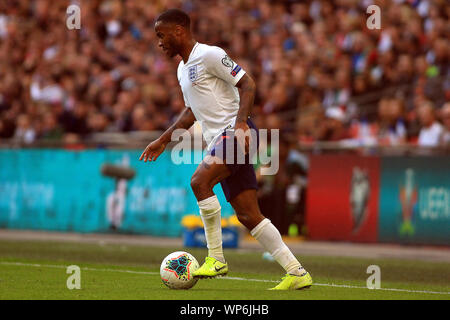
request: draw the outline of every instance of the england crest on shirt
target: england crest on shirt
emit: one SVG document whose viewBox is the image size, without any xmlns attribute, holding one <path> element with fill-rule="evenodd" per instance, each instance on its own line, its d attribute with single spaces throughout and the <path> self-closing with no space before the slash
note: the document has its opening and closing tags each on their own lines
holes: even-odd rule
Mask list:
<svg viewBox="0 0 450 320">
<path fill-rule="evenodd" d="M 197 80 L 198 76 L 197 69 L 197 65 L 193 65 L 195 66 L 189 67 L 188 72 L 190 81 L 193 82 Z"/>
</svg>

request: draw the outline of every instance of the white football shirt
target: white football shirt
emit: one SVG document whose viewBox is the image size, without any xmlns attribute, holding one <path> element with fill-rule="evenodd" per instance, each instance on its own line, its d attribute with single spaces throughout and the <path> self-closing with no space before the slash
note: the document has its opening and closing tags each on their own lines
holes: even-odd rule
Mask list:
<svg viewBox="0 0 450 320">
<path fill-rule="evenodd" d="M 423 146 L 438 146 L 442 135 L 444 133 L 444 129 L 442 125 L 438 122 L 434 122 L 430 127 L 424 127 L 420 130 L 418 140 L 418 145 Z"/>
<path fill-rule="evenodd" d="M 238 88 L 235 86 L 245 73 L 243 69 L 231 59 L 228 56 L 224 50 L 218 47 L 199 43 L 197 42 L 190 54 L 186 65 L 182 59 L 178 67 L 177 74 L 178 80 L 182 90 L 186 107 L 191 108 L 196 120 L 200 123 L 205 141 L 208 145 L 208 151 L 212 146 L 212 142 L 226 129 L 234 127 L 236 118 L 239 108 L 240 98 Z"/>
</svg>

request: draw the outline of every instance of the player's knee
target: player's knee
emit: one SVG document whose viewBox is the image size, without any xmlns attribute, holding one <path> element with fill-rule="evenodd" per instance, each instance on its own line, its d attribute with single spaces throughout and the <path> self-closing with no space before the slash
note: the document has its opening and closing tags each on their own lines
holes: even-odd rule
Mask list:
<svg viewBox="0 0 450 320">
<path fill-rule="evenodd" d="M 194 174 L 191 178 L 190 184 L 192 191 L 193 189 L 194 194 L 200 193 L 206 189 L 208 189 L 208 185 L 209 185 L 207 181 L 199 175 L 198 174 Z"/>
<path fill-rule="evenodd" d="M 191 178 L 190 184 L 191 188 L 194 192 L 200 188 L 201 182 L 199 178 L 195 175 L 194 174 Z"/>
</svg>

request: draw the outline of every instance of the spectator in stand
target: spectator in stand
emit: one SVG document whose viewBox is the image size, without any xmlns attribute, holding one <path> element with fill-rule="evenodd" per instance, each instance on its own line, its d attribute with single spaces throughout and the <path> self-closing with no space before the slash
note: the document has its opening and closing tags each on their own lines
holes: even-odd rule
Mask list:
<svg viewBox="0 0 450 320">
<path fill-rule="evenodd" d="M 420 106 L 418 110 L 418 114 L 422 127 L 419 134 L 418 143 L 419 146 L 433 147 L 438 146 L 441 140 L 444 133 L 444 127 L 437 121 L 436 112 L 434 105 L 430 101 L 426 101 Z"/>
<path fill-rule="evenodd" d="M 183 105 L 176 79 L 177 61 L 168 60 L 158 48 L 153 23 L 158 14 L 170 7 L 180 7 L 190 14 L 194 33 L 198 41 L 221 46 L 253 76 L 257 84 L 254 113 L 263 117 L 273 114 L 283 114 L 282 127 L 290 126 L 295 128 L 298 141 L 315 142 L 317 128 L 329 108 L 339 107 L 344 113 L 346 123 L 361 116 L 367 103 L 377 103 L 389 89 L 405 94 L 405 111 L 411 112 L 418 97 L 432 100 L 438 107 L 450 99 L 450 74 L 448 68 L 450 5 L 446 0 L 379 1 L 383 14 L 381 30 L 368 30 L 364 23 L 368 4 L 367 0 L 337 1 L 313 0 L 297 1 L 245 0 L 233 1 L 211 0 L 206 3 L 201 0 L 163 0 L 141 1 L 106 0 L 78 0 L 81 10 L 81 30 L 65 29 L 66 10 L 71 0 L 22 0 L 18 1 L 0 1 L 0 137 L 11 138 L 19 125 L 19 115 L 27 115 L 34 138 L 27 141 L 48 137 L 48 126 L 53 126 L 49 112 L 56 118 L 60 132 L 52 137 L 65 141 L 81 141 L 91 133 L 108 131 L 157 130 L 165 127 L 175 119 Z M 407 124 L 415 125 L 419 123 L 414 117 Z M 414 137 L 419 130 L 407 128 Z M 395 143 L 402 143 L 403 137 L 397 139 Z M 379 123 L 384 130 L 387 123 Z"/>
<path fill-rule="evenodd" d="M 331 107 L 327 109 L 325 115 L 325 119 L 321 123 L 316 132 L 316 140 L 321 141 L 338 141 L 350 138 L 349 133 L 346 127 L 345 122 L 345 114 L 341 108 L 337 107 Z"/>
<path fill-rule="evenodd" d="M 445 103 L 441 110 L 441 119 L 444 126 L 444 132 L 442 135 L 440 143 L 443 147 L 444 146 L 450 147 L 450 102 L 446 102 L 448 103 Z"/>
<path fill-rule="evenodd" d="M 48 112 L 44 114 L 44 118 L 42 124 L 42 129 L 40 133 L 40 137 L 43 139 L 50 140 L 58 140 L 62 139 L 63 135 L 63 130 L 59 124 L 57 118 L 54 113 Z"/>
<path fill-rule="evenodd" d="M 406 128 L 404 120 L 404 106 L 402 100 L 397 98 L 383 98 L 380 102 L 378 112 L 377 140 L 379 145 L 395 145 L 402 144 L 406 142 L 407 134 Z"/>
<path fill-rule="evenodd" d="M 35 140 L 36 136 L 36 132 L 32 124 L 32 122 L 29 115 L 25 114 L 20 114 L 17 120 L 17 126 L 14 135 L 14 140 L 27 144 L 31 144 Z"/>
<path fill-rule="evenodd" d="M 378 116 L 376 121 L 369 122 L 364 116 L 359 121 L 353 120 L 350 127 L 350 137 L 359 145 L 371 146 L 375 145 L 386 146 L 399 145 L 407 142 L 407 134 L 406 125 L 404 119 L 404 105 L 402 100 L 398 98 L 385 97 L 380 100 L 378 104 Z"/>
</svg>

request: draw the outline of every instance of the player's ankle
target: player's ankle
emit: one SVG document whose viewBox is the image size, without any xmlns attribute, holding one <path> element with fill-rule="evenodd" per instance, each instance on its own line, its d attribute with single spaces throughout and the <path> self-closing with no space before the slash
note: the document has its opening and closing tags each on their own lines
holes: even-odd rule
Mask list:
<svg viewBox="0 0 450 320">
<path fill-rule="evenodd" d="M 223 255 L 211 253 L 209 253 L 208 256 L 213 258 L 219 261 L 220 262 L 225 264 L 226 262 L 226 261 Z"/>
<path fill-rule="evenodd" d="M 292 275 L 301 276 L 305 274 L 306 272 L 306 270 L 301 266 L 288 271 L 287 273 Z"/>
</svg>

